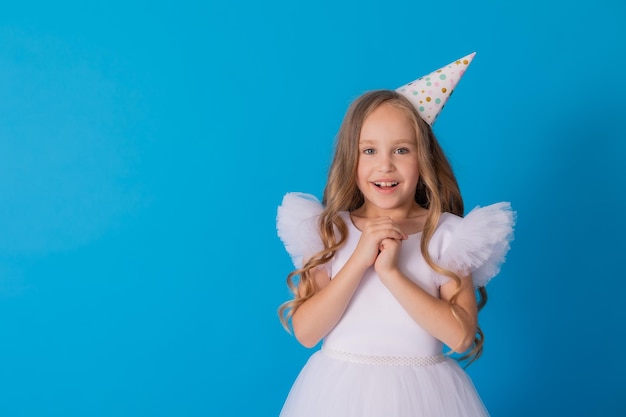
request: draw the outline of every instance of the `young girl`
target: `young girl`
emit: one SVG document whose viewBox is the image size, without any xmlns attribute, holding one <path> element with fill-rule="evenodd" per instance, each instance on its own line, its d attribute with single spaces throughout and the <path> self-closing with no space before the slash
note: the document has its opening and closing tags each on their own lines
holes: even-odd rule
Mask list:
<svg viewBox="0 0 626 417">
<path fill-rule="evenodd" d="M 488 415 L 469 378 L 455 360 L 441 352 L 444 344 L 470 362 L 481 354 L 483 334 L 477 324 L 477 313 L 486 300 L 484 284 L 497 274 L 511 240 L 514 215 L 507 202 L 474 209 L 463 219 L 463 201 L 452 170 L 430 127 L 439 111 L 433 115 L 397 91 L 380 90 L 364 94 L 351 105 L 340 128 L 335 153 L 321 205 L 312 195 L 287 193 L 278 212 L 277 223 L 278 232 L 297 268 L 287 279 L 296 297 L 279 309 L 283 324 L 291 323 L 295 336 L 304 346 L 313 347 L 323 340 L 322 349 L 313 354 L 295 382 L 281 412 L 281 417 L 348 417 L 483 416 Z"/>
</svg>

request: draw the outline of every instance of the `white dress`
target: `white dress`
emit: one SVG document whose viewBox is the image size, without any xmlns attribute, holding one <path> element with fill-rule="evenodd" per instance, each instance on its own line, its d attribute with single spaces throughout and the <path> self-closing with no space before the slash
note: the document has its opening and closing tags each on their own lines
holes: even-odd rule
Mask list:
<svg viewBox="0 0 626 417">
<path fill-rule="evenodd" d="M 280 417 L 349 417 L 484 416 L 488 415 L 470 379 L 455 360 L 442 354 L 442 343 L 429 334 L 410 317 L 380 280 L 373 269 L 369 267 L 339 322 L 324 338 L 321 349 L 312 355 L 292 387 L 281 413 Z M 443 214 L 429 247 L 430 255 L 438 264 L 461 274 L 472 273 L 475 286 L 483 286 L 498 273 L 512 237 L 515 214 L 507 202 L 474 209 L 464 219 L 449 213 Z M 297 193 L 288 193 L 278 211 L 277 224 L 278 233 L 298 268 L 304 260 L 323 248 L 317 230 L 317 223 L 322 207 L 313 196 Z M 399 261 L 401 269 L 408 277 L 434 296 L 438 296 L 439 286 L 448 279 L 437 274 L 426 264 L 420 251 L 421 233 L 416 233 L 402 243 Z M 349 229 L 347 242 L 327 265 L 331 279 L 338 273 L 356 247 L 361 233 L 352 223 L 349 213 L 340 213 Z"/>
</svg>

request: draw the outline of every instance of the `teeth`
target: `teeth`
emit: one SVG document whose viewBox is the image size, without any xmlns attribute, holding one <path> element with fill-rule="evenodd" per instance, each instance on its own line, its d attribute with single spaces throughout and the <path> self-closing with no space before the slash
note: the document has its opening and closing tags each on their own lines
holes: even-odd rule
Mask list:
<svg viewBox="0 0 626 417">
<path fill-rule="evenodd" d="M 395 186 L 399 183 L 395 182 L 374 182 L 375 185 L 381 187 L 388 187 Z"/>
</svg>

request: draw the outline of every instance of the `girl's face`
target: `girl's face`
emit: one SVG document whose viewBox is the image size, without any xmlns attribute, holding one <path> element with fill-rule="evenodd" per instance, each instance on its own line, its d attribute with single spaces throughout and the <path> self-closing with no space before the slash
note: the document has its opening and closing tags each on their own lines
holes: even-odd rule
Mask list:
<svg viewBox="0 0 626 417">
<path fill-rule="evenodd" d="M 401 208 L 409 209 L 414 206 L 416 189 L 419 177 L 416 135 L 413 125 L 402 111 L 388 103 L 384 103 L 376 109 L 364 120 L 359 139 L 359 153 L 357 171 L 357 185 L 364 196 L 365 208 L 375 208 L 381 210 L 391 210 Z"/>
</svg>

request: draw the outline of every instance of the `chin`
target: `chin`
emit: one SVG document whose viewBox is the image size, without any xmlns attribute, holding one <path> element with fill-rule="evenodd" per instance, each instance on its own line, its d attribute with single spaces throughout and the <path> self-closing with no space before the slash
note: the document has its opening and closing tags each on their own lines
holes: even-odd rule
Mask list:
<svg viewBox="0 0 626 417">
<path fill-rule="evenodd" d="M 405 204 L 403 204 L 395 199 L 392 200 L 388 199 L 382 199 L 378 198 L 376 199 L 366 200 L 368 203 L 380 209 L 389 210 L 395 209 L 403 206 Z"/>
</svg>

